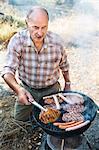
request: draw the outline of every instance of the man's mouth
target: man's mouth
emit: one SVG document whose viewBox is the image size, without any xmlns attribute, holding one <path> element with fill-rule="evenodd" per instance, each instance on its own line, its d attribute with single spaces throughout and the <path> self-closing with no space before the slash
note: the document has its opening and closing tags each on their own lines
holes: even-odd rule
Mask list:
<svg viewBox="0 0 99 150">
<path fill-rule="evenodd" d="M 42 36 L 36 35 L 36 38 L 40 39 L 44 37 Z"/>
</svg>

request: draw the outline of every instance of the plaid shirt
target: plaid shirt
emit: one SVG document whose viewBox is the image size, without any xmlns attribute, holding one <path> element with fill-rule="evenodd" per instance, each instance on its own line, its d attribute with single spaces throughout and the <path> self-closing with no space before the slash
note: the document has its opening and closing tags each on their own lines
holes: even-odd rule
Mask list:
<svg viewBox="0 0 99 150">
<path fill-rule="evenodd" d="M 69 67 L 65 50 L 62 43 L 63 43 L 61 39 L 58 35 L 51 32 L 48 32 L 44 40 L 44 43 L 42 48 L 40 52 L 38 53 L 30 37 L 30 35 L 27 29 L 25 29 L 18 33 L 13 36 L 10 41 L 8 47 L 8 51 L 6 60 L 6 64 L 3 69 L 2 75 L 7 74 L 5 73 L 10 73 L 14 75 L 15 75 L 17 69 L 19 79 L 24 81 L 27 85 L 33 88 L 44 88 L 53 84 L 56 83 L 59 78 L 60 74 L 60 68 L 63 72 L 66 71 L 67 71 Z"/>
</svg>

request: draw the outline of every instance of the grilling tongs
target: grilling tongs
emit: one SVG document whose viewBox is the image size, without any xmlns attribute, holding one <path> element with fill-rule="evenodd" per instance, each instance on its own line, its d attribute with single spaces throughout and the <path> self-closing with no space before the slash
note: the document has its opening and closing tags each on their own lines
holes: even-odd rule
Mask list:
<svg viewBox="0 0 99 150">
<path fill-rule="evenodd" d="M 56 121 L 59 117 L 61 113 L 60 111 L 49 107 L 47 108 L 42 107 L 41 105 L 34 100 L 32 101 L 29 100 L 29 102 L 37 107 L 41 110 L 42 110 L 42 112 L 40 116 L 39 115 L 39 119 L 43 120 L 41 119 L 43 118 L 44 123 L 47 123 Z"/>
<path fill-rule="evenodd" d="M 42 106 L 34 100 L 32 101 L 28 100 L 29 102 L 37 107 L 41 110 L 46 112 L 48 110 Z"/>
</svg>

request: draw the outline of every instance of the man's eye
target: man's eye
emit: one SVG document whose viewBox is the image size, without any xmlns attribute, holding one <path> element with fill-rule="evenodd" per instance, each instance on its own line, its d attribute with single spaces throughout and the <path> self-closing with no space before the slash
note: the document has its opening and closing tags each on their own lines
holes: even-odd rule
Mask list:
<svg viewBox="0 0 99 150">
<path fill-rule="evenodd" d="M 34 29 L 39 29 L 39 27 L 35 26 L 34 25 Z"/>
<path fill-rule="evenodd" d="M 46 29 L 46 26 L 45 26 L 43 27 L 42 28 L 42 29 Z"/>
<path fill-rule="evenodd" d="M 35 26 L 30 26 L 28 27 L 35 30 L 39 29 L 39 27 Z"/>
</svg>

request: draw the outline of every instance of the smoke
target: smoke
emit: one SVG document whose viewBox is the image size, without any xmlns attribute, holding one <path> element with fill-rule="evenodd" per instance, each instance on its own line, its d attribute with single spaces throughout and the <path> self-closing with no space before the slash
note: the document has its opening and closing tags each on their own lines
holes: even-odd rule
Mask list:
<svg viewBox="0 0 99 150">
<path fill-rule="evenodd" d="M 91 48 L 93 43 L 96 39 L 99 34 L 99 20 L 98 22 L 99 16 L 99 5 L 97 5 L 97 1 L 92 2 L 88 0 L 87 2 L 84 0 L 79 0 L 75 2 L 75 4 L 72 9 L 72 13 L 60 18 L 56 19 L 51 23 L 50 24 L 50 28 L 48 29 L 51 29 L 58 33 L 62 35 L 62 36 L 65 40 L 65 42 L 67 45 L 71 43 L 72 44 L 78 47 L 87 48 Z"/>
</svg>

